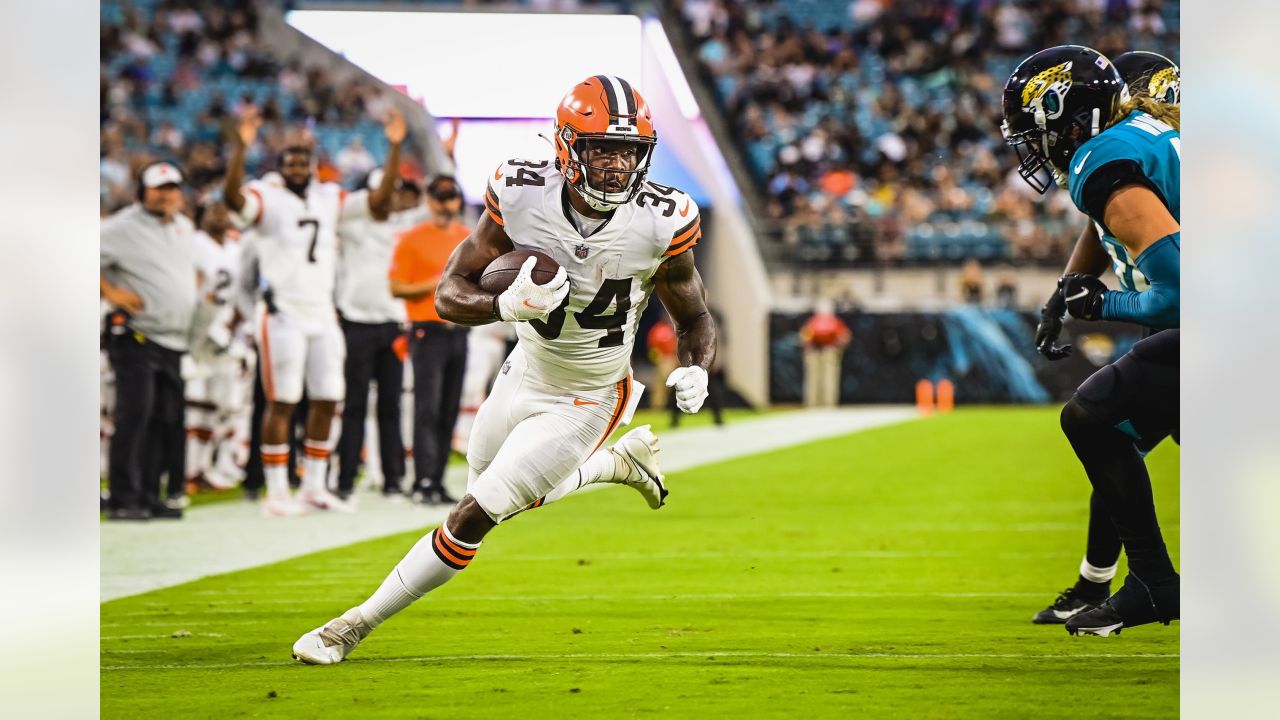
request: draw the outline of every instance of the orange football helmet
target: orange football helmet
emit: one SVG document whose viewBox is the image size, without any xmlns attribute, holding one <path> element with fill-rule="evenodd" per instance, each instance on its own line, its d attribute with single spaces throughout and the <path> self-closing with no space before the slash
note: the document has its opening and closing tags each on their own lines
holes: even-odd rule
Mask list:
<svg viewBox="0 0 1280 720">
<path fill-rule="evenodd" d="M 642 96 L 625 80 L 617 76 L 595 75 L 577 84 L 563 99 L 557 110 L 555 124 L 556 167 L 565 178 L 568 185 L 576 190 L 593 209 L 608 212 L 630 201 L 638 191 L 648 171 L 657 139 L 650 111 Z M 589 166 L 583 158 L 588 144 L 593 141 L 622 142 L 636 144 L 636 167 L 631 170 Z M 591 186 L 588 176 L 589 170 L 626 175 L 622 191 L 610 192 Z"/>
</svg>

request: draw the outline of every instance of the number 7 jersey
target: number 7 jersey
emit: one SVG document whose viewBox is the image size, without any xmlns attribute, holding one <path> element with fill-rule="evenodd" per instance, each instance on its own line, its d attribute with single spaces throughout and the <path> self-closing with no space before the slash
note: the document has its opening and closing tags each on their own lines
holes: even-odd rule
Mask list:
<svg viewBox="0 0 1280 720">
<path fill-rule="evenodd" d="M 303 321 L 328 321 L 334 317 L 334 293 L 338 249 L 337 226 L 340 219 L 368 215 L 368 191 L 348 193 L 335 183 L 313 181 L 308 184 L 304 198 L 284 188 L 258 181 L 248 184 L 243 191 L 245 203 L 239 214 L 240 224 L 256 228 L 260 274 L 271 291 L 274 305 L 288 316 Z"/>
<path fill-rule="evenodd" d="M 531 371 L 549 383 L 569 389 L 606 387 L 627 377 L 638 323 L 654 289 L 654 276 L 661 262 L 694 248 L 701 236 L 699 209 L 688 195 L 672 187 L 645 181 L 633 201 L 617 208 L 604 224 L 584 239 L 570 218 L 571 210 L 563 176 L 547 161 L 509 160 L 490 176 L 484 202 L 490 219 L 502 226 L 516 249 L 543 251 L 565 268 L 572 288 L 566 299 L 546 320 L 514 323 Z"/>
</svg>

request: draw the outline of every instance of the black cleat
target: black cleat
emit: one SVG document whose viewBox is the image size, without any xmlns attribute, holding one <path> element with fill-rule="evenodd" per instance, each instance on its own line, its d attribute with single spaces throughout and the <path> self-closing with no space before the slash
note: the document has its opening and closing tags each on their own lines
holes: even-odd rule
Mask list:
<svg viewBox="0 0 1280 720">
<path fill-rule="evenodd" d="M 446 505 L 451 506 L 457 504 L 458 500 L 451 495 L 441 486 L 431 489 L 429 492 L 432 504 L 439 505 Z"/>
<path fill-rule="evenodd" d="M 183 508 L 179 507 L 171 506 L 165 503 L 158 503 L 152 505 L 150 509 L 150 517 L 153 519 L 182 519 L 184 514 Z"/>
<path fill-rule="evenodd" d="M 1031 621 L 1035 624 L 1061 624 L 1067 622 L 1071 618 L 1081 613 L 1099 606 L 1106 598 L 1105 593 L 1097 597 L 1090 597 L 1081 592 L 1078 584 L 1063 591 L 1050 606 L 1034 615 Z"/>
<path fill-rule="evenodd" d="M 113 521 L 145 521 L 150 520 L 152 516 L 150 511 L 144 508 L 126 507 L 116 507 L 107 510 L 107 519 Z"/>
<path fill-rule="evenodd" d="M 1123 587 L 1098 607 L 1079 613 L 1065 622 L 1067 632 L 1072 635 L 1095 635 L 1105 637 L 1120 633 L 1122 629 L 1158 622 L 1167 625 L 1180 616 L 1180 579 L 1176 577 L 1169 583 L 1156 587 L 1149 586 L 1131 572 L 1126 578 Z"/>
</svg>

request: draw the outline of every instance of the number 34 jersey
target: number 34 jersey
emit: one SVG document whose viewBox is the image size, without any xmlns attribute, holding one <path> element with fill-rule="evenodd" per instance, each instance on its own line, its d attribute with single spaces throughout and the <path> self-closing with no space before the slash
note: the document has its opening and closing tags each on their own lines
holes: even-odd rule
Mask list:
<svg viewBox="0 0 1280 720">
<path fill-rule="evenodd" d="M 335 183 L 313 181 L 308 185 L 304 198 L 283 187 L 261 182 L 250 183 L 243 191 L 245 203 L 240 215 L 241 222 L 256 229 L 256 250 L 261 278 L 271 293 L 274 306 L 284 314 L 301 322 L 325 322 L 333 320 L 337 254 L 337 226 L 340 219 L 368 213 L 368 192 L 364 191 L 349 194 Z"/>
<path fill-rule="evenodd" d="M 514 323 L 531 371 L 546 381 L 568 389 L 601 388 L 625 379 L 630 373 L 630 358 L 638 323 L 654 288 L 654 276 L 661 262 L 692 249 L 701 237 L 699 209 L 688 195 L 672 187 L 646 181 L 631 202 L 616 209 L 604 224 L 584 238 L 570 219 L 571 211 L 563 177 L 549 161 L 510 160 L 499 166 L 489 179 L 484 204 L 491 220 L 501 225 L 517 250 L 539 250 L 556 260 L 566 271 L 572 288 L 565 302 L 544 321 Z"/>
</svg>

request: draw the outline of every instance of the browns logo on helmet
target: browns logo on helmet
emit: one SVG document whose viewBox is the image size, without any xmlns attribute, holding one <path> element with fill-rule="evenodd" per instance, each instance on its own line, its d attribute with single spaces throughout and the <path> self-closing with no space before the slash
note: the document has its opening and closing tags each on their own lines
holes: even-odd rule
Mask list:
<svg viewBox="0 0 1280 720">
<path fill-rule="evenodd" d="M 556 166 L 570 186 L 596 211 L 608 212 L 630 201 L 638 191 L 648 171 L 657 139 L 650 111 L 642 96 L 625 80 L 617 76 L 595 75 L 579 83 L 563 98 L 556 112 L 554 142 L 556 153 Z M 592 151 L 606 148 L 631 150 L 635 161 L 627 160 L 627 167 L 588 164 Z"/>
</svg>

